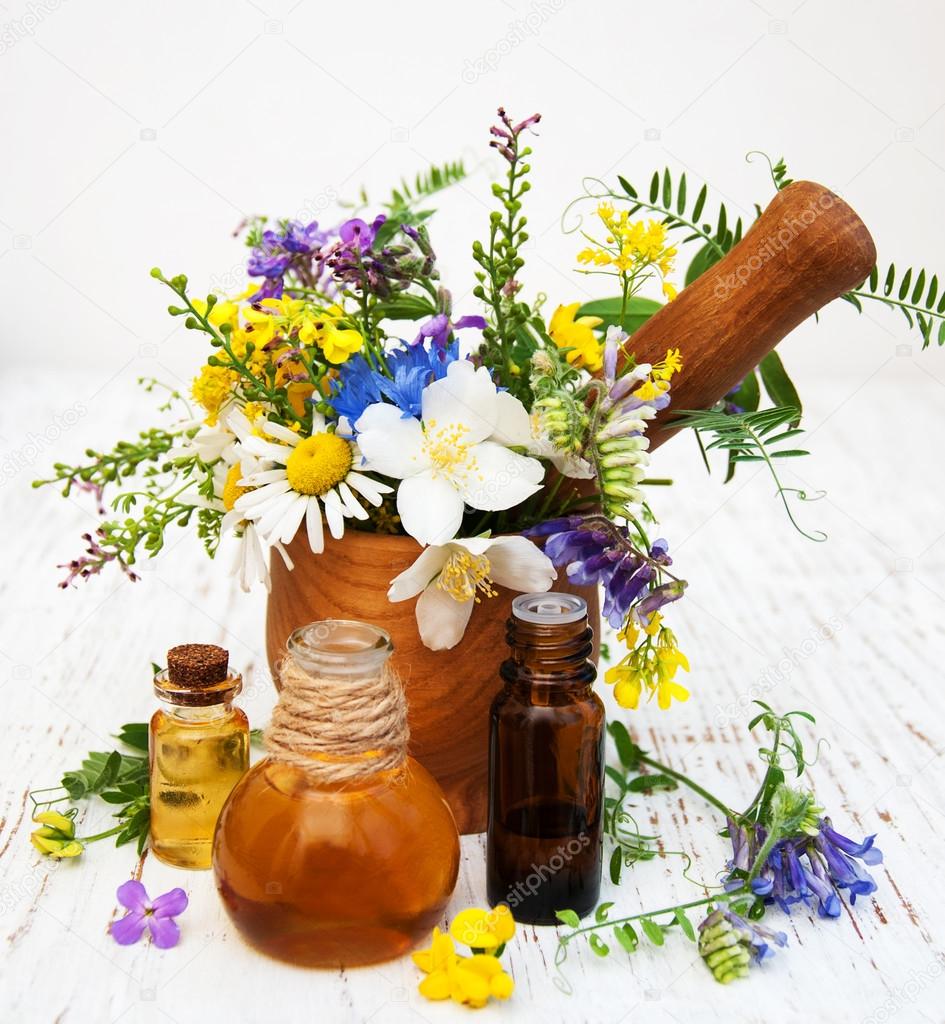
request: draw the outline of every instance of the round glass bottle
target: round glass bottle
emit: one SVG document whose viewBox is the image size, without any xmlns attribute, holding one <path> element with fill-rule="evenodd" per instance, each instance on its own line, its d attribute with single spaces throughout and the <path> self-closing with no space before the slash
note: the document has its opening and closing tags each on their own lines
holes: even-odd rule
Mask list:
<svg viewBox="0 0 945 1024">
<path fill-rule="evenodd" d="M 426 937 L 445 909 L 458 874 L 459 842 L 454 819 L 437 781 L 407 754 L 406 704 L 401 685 L 386 664 L 393 648 L 386 631 L 355 621 L 329 620 L 298 629 L 288 640 L 288 655 L 280 672 L 283 690 L 265 739 L 270 755 L 251 770 L 233 792 L 220 817 L 212 857 L 218 889 L 228 913 L 246 940 L 265 954 L 303 966 L 334 967 L 373 963 L 400 956 Z"/>
<path fill-rule="evenodd" d="M 231 703 L 242 687 L 241 675 L 228 669 L 228 652 L 214 645 L 186 644 L 168 651 L 168 667 L 154 675 L 154 691 L 164 707 L 155 712 L 150 722 L 149 749 L 151 799 L 150 848 L 159 859 L 179 868 L 210 869 L 212 842 L 219 813 L 227 797 L 249 766 L 249 725 L 245 713 Z"/>
<path fill-rule="evenodd" d="M 508 625 L 510 656 L 499 669 L 505 685 L 492 704 L 490 728 L 490 784 L 487 841 L 487 891 L 490 904 L 507 903 L 517 921 L 536 924 L 557 924 L 555 910 L 572 909 L 581 917 L 594 908 L 599 897 L 601 875 L 605 716 L 602 700 L 592 690 L 597 671 L 589 659 L 594 634 L 588 625 L 586 602 L 571 594 L 548 593 L 517 596 Z"/>
</svg>

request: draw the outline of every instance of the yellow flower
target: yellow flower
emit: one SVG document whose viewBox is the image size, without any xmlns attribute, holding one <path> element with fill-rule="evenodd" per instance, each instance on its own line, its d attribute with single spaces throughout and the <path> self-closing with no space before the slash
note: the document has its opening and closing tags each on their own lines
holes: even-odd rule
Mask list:
<svg viewBox="0 0 945 1024">
<path fill-rule="evenodd" d="M 248 340 L 252 341 L 257 349 L 261 349 L 272 340 L 276 333 L 282 308 L 281 300 L 266 298 L 244 310 L 244 317 L 248 323 L 245 329 Z"/>
<path fill-rule="evenodd" d="M 434 928 L 430 948 L 412 953 L 413 962 L 427 975 L 419 983 L 419 991 L 426 999 L 443 1000 L 447 999 L 476 1008 L 484 1007 L 490 998 L 508 999 L 514 990 L 514 981 L 504 971 L 495 955 L 481 954 L 465 957 L 456 954 L 451 936 Z"/>
<path fill-rule="evenodd" d="M 667 350 L 666 356 L 660 361 L 654 364 L 652 368 L 652 376 L 658 380 L 669 382 L 674 374 L 682 369 L 682 361 L 679 349 L 671 349 Z"/>
<path fill-rule="evenodd" d="M 363 344 L 363 337 L 357 330 L 338 327 L 338 323 L 345 315 L 340 306 L 334 305 L 322 315 L 309 310 L 297 320 L 299 341 L 304 345 L 316 344 L 321 348 L 327 360 L 336 365 L 345 362 L 350 355 L 360 350 Z"/>
<path fill-rule="evenodd" d="M 615 686 L 614 693 L 615 698 L 621 707 L 637 709 L 642 692 L 643 684 L 638 671 L 626 660 L 609 668 L 605 674 L 605 681 L 609 684 Z"/>
<path fill-rule="evenodd" d="M 668 301 L 673 301 L 676 297 L 678 293 L 677 289 L 671 282 L 663 281 L 662 288 L 663 295 L 667 298 Z"/>
<path fill-rule="evenodd" d="M 238 378 L 237 372 L 224 366 L 213 366 L 208 364 L 203 366 L 200 373 L 193 381 L 191 391 L 193 398 L 207 411 L 206 424 L 212 426 L 216 424 L 221 409 L 231 397 L 233 384 Z"/>
<path fill-rule="evenodd" d="M 239 307 L 236 302 L 225 300 L 218 300 L 207 315 L 207 302 L 199 299 L 192 299 L 192 304 L 201 316 L 205 316 L 212 326 L 219 327 L 228 323 L 234 331 L 239 327 Z"/>
<path fill-rule="evenodd" d="M 83 844 L 75 838 L 75 824 L 73 818 L 55 811 L 48 811 L 33 815 L 33 821 L 43 826 L 31 833 L 31 844 L 43 855 L 59 859 L 79 856 L 84 850 Z"/>
<path fill-rule="evenodd" d="M 549 323 L 548 334 L 558 347 L 572 349 L 565 354 L 567 361 L 577 366 L 582 366 L 591 372 L 599 371 L 603 365 L 602 358 L 603 346 L 593 333 L 593 329 L 603 323 L 599 317 L 585 316 L 575 319 L 575 315 L 580 307 L 580 301 L 565 306 L 559 305 L 552 316 Z"/>
<path fill-rule="evenodd" d="M 505 945 L 515 934 L 515 923 L 509 908 L 504 904 L 499 904 L 492 910 L 468 908 L 456 915 L 450 928 L 450 933 L 455 940 L 475 950 L 494 950 Z"/>
</svg>

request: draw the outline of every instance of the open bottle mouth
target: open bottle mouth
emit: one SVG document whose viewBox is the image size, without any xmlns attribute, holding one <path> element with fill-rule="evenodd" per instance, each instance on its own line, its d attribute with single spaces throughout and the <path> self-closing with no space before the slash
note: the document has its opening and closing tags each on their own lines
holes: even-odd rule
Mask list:
<svg viewBox="0 0 945 1024">
<path fill-rule="evenodd" d="M 544 625 L 558 625 L 576 622 L 587 617 L 587 605 L 585 600 L 577 595 L 555 592 L 522 594 L 513 600 L 512 609 L 514 617 L 526 622 Z"/>
<path fill-rule="evenodd" d="M 379 627 L 355 620 L 328 619 L 311 623 L 294 631 L 287 641 L 287 651 L 300 667 L 315 674 L 324 674 L 336 677 L 355 677 L 375 674 L 389 658 L 394 648 L 389 634 Z"/>
</svg>

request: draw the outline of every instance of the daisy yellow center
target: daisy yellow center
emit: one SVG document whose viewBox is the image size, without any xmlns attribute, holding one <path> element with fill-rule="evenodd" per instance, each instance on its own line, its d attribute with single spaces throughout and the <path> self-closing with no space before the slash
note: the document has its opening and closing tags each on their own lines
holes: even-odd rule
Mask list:
<svg viewBox="0 0 945 1024">
<path fill-rule="evenodd" d="M 228 471 L 224 484 L 222 494 L 222 499 L 224 506 L 227 511 L 231 511 L 239 498 L 253 488 L 238 485 L 243 474 L 240 464 L 236 462 Z"/>
<path fill-rule="evenodd" d="M 449 476 L 455 476 L 462 472 L 475 468 L 475 459 L 470 457 L 470 446 L 464 439 L 466 431 L 462 425 L 453 423 L 441 427 L 434 421 L 429 421 L 424 424 L 425 429 L 423 446 L 425 453 L 432 463 L 435 472 L 441 472 Z"/>
<path fill-rule="evenodd" d="M 286 463 L 287 478 L 292 489 L 299 493 L 309 495 L 322 495 L 344 480 L 352 466 L 353 459 L 350 443 L 332 433 L 320 433 L 311 437 L 301 440 L 289 456 Z"/>
<path fill-rule="evenodd" d="M 459 550 L 451 554 L 444 566 L 437 581 L 437 587 L 445 592 L 456 601 L 463 602 L 473 599 L 478 603 L 481 599 L 480 594 L 489 597 L 497 596 L 490 574 L 491 566 L 489 559 L 484 554 L 474 555 L 464 550 Z"/>
</svg>

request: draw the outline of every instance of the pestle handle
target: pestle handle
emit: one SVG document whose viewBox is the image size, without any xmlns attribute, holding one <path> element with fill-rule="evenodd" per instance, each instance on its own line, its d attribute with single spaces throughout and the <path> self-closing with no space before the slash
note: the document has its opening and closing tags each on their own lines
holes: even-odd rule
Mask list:
<svg viewBox="0 0 945 1024">
<path fill-rule="evenodd" d="M 832 191 L 814 182 L 798 181 L 780 191 L 738 245 L 645 323 L 631 337 L 624 348 L 640 362 L 657 362 L 671 346 L 680 350 L 684 368 L 673 381 L 672 404 L 650 427 L 651 449 L 658 446 L 675 432 L 664 424 L 674 410 L 709 408 L 737 385 L 794 327 L 838 296 L 863 282 L 876 262 L 876 251 L 870 233 L 854 210 Z"/>
</svg>

